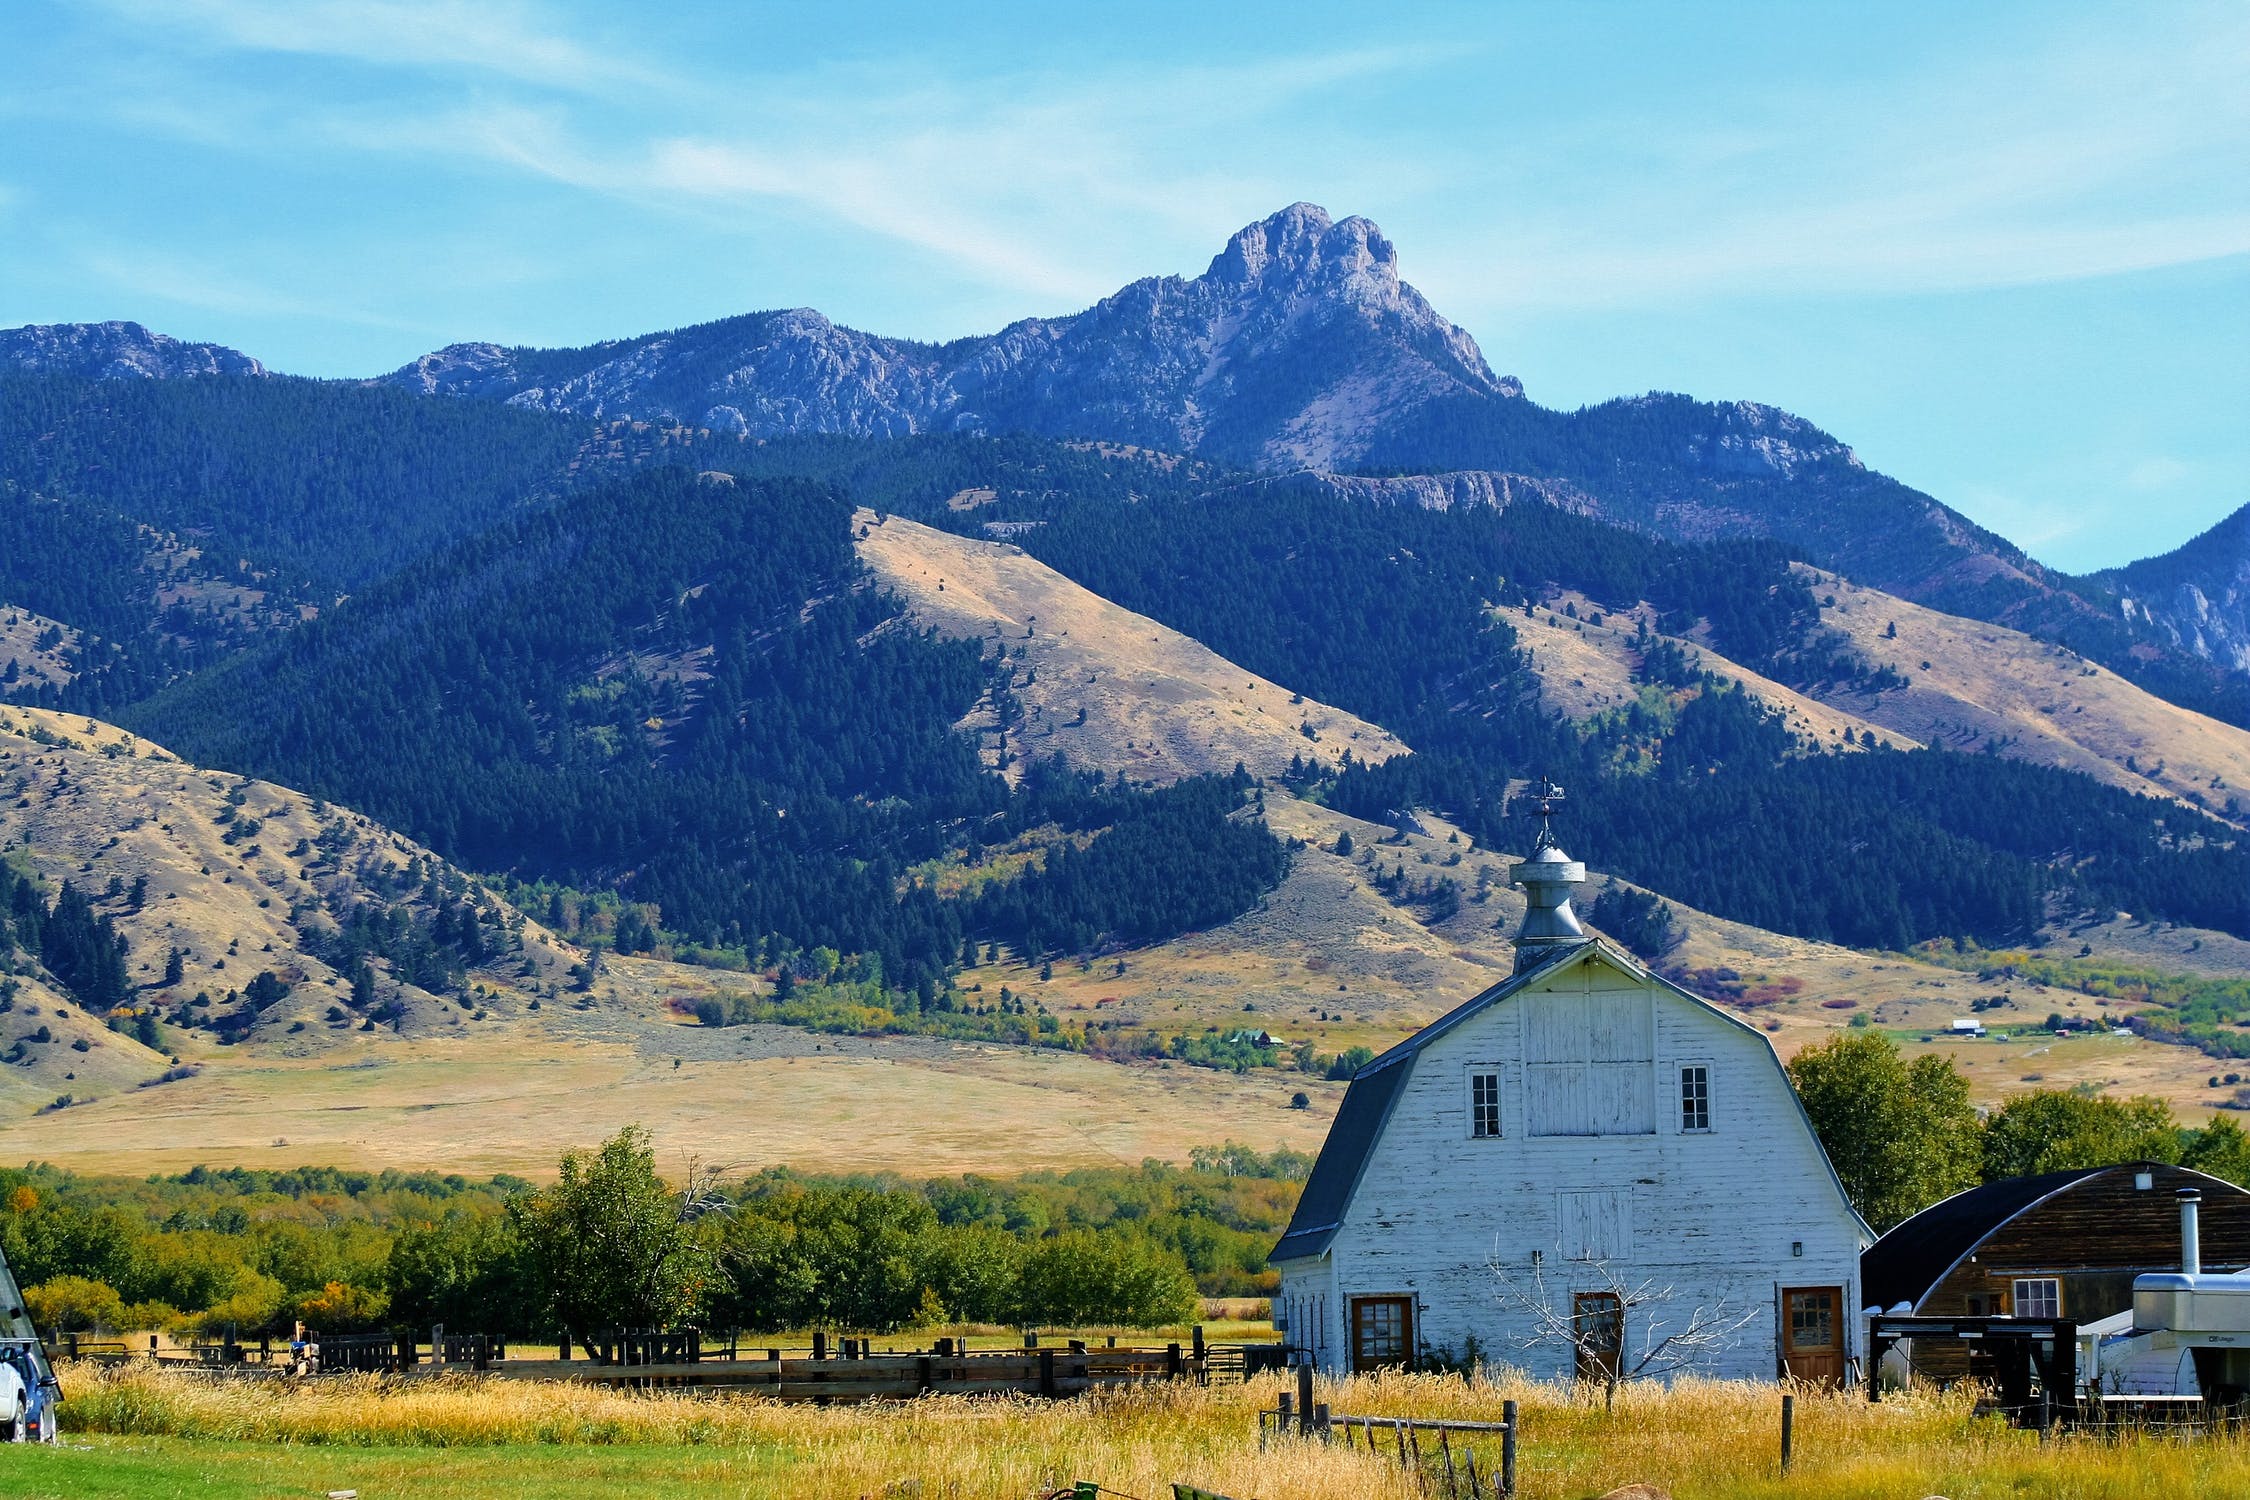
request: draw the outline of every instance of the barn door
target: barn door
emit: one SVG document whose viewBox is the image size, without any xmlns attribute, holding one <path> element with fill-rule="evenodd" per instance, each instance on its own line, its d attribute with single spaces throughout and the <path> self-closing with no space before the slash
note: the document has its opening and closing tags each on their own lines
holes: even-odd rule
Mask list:
<svg viewBox="0 0 2250 1500">
<path fill-rule="evenodd" d="M 1370 1296 L 1350 1298 L 1351 1368 L 1354 1372 L 1406 1367 L 1412 1351 L 1412 1299 L 1405 1296 Z"/>
<path fill-rule="evenodd" d="M 1623 1312 L 1621 1299 L 1615 1292 L 1574 1293 L 1573 1300 L 1573 1336 L 1576 1353 L 1575 1373 L 1577 1380 L 1606 1382 L 1617 1378 L 1623 1345 Z"/>
<path fill-rule="evenodd" d="M 1843 1383 L 1845 1354 L 1842 1288 L 1830 1286 L 1783 1289 L 1783 1365 L 1788 1377 L 1834 1387 Z"/>
</svg>

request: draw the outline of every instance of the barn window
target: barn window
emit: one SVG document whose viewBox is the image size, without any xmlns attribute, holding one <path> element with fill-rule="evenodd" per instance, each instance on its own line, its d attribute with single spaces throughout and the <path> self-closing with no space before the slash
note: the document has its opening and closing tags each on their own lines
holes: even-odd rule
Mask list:
<svg viewBox="0 0 2250 1500">
<path fill-rule="evenodd" d="M 2013 1282 L 2013 1312 L 2015 1317 L 2030 1318 L 2059 1319 L 2062 1315 L 2059 1278 L 2024 1278 Z"/>
<path fill-rule="evenodd" d="M 1500 1106 L 1500 1074 L 1495 1070 L 1474 1070 L 1469 1075 L 1470 1136 L 1476 1139 L 1498 1138 L 1502 1134 Z"/>
<path fill-rule="evenodd" d="M 1682 1065 L 1680 1072 L 1680 1126 L 1683 1132 L 1705 1132 L 1711 1128 L 1710 1111 L 1709 1066 L 1702 1064 Z"/>
</svg>

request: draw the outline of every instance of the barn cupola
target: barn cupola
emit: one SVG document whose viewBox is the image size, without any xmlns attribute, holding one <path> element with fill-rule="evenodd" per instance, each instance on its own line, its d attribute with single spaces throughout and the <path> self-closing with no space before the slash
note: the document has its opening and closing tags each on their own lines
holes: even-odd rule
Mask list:
<svg viewBox="0 0 2250 1500">
<path fill-rule="evenodd" d="M 1511 868 L 1511 883 L 1523 889 L 1528 900 L 1522 927 L 1514 939 L 1516 973 L 1537 965 L 1557 949 L 1586 941 L 1585 933 L 1571 905 L 1572 890 L 1585 881 L 1585 865 L 1572 859 L 1554 843 L 1550 822 L 1556 805 L 1564 799 L 1563 789 L 1544 779 L 1531 789 L 1540 826 L 1531 855 Z"/>
</svg>

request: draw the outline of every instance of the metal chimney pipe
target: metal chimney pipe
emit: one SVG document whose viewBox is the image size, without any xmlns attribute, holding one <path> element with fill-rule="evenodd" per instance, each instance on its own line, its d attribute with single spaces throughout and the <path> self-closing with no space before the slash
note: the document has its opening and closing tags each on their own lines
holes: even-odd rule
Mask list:
<svg viewBox="0 0 2250 1500">
<path fill-rule="evenodd" d="M 2184 1274 L 2195 1275 L 2201 1272 L 2200 1256 L 2199 1217 L 2200 1189 L 2184 1188 L 2177 1191 L 2181 1220 L 2182 1248 L 2182 1266 Z"/>
</svg>

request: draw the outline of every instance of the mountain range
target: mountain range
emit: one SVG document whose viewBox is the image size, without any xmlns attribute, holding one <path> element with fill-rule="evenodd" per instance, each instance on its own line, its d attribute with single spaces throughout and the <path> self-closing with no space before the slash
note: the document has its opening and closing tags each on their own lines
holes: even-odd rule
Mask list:
<svg viewBox="0 0 2250 1500">
<path fill-rule="evenodd" d="M 1919 1024 L 1945 973 L 1875 952 L 2166 943 L 2167 964 L 2220 964 L 2250 941 L 2250 521 L 2240 514 L 2173 554 L 2074 579 L 1862 463 L 1842 440 L 1774 405 L 1651 394 L 1566 412 L 1540 407 L 1409 284 L 1377 227 L 1300 203 L 1236 234 L 1200 276 L 1140 280 L 1085 311 L 940 345 L 878 338 L 793 309 L 564 351 L 458 343 L 367 381 L 306 381 L 124 321 L 0 332 L 0 697 L 34 712 L 0 751 L 16 865 L 49 882 L 98 878 L 129 949 L 136 1010 L 201 1058 L 350 1051 L 374 1033 L 449 1045 L 489 1029 L 530 1047 L 591 1006 L 633 1008 L 630 1046 L 671 1045 L 660 989 L 760 1022 L 1229 1068 L 1271 1064 L 1242 1048 L 1236 1000 L 1296 1032 L 1303 1059 L 1381 1044 L 1497 964 L 1520 787 L 1546 773 L 1572 786 L 1572 842 L 1609 877 L 1592 919 L 1710 995 L 1810 1031 L 1845 1018 L 1792 1000 L 1809 974 Z M 2150 1031 L 2230 1056 L 2232 1014 L 2147 1003 Z M 78 992 L 38 957 L 36 912 L 0 950 L 51 1005 Z M 195 831 L 143 811 L 150 743 Z M 235 994 L 249 939 L 292 991 Z M 26 1043 L 22 1098 L 79 1069 Z M 100 1054 L 105 1087 L 147 1059 L 123 1045 Z M 143 875 L 176 910 L 131 904 Z M 652 964 L 636 989 L 597 969 Z"/>
<path fill-rule="evenodd" d="M 1480 503 L 1531 495 L 1678 541 L 1755 535 L 1787 542 L 1809 560 L 1923 604 L 2058 640 L 2186 706 L 2250 724 L 2250 507 L 2168 556 L 2079 579 L 2058 573 L 1941 502 L 1868 470 L 1841 440 L 1772 405 L 1650 394 L 1563 413 L 1535 405 L 1514 377 L 1496 375 L 1474 340 L 1400 277 L 1397 250 L 1373 223 L 1300 202 L 1235 234 L 1199 277 L 1145 277 L 1076 315 L 1024 319 L 994 334 L 931 345 L 843 328 L 810 308 L 765 312 L 568 350 L 457 342 L 377 379 L 405 391 L 502 402 L 519 409 L 597 420 L 625 419 L 748 439 L 819 433 L 864 437 L 1021 433 L 1128 444 L 1272 474 L 1308 474 L 1361 498 Z M 115 377 L 260 373 L 259 361 L 219 346 L 182 344 L 129 323 L 26 328 L 0 334 L 0 366 Z"/>
</svg>

